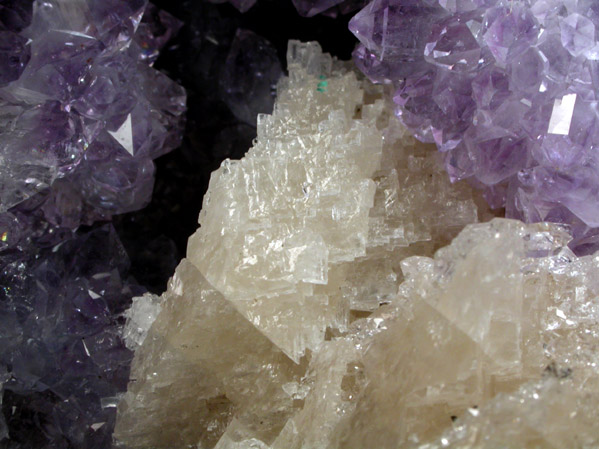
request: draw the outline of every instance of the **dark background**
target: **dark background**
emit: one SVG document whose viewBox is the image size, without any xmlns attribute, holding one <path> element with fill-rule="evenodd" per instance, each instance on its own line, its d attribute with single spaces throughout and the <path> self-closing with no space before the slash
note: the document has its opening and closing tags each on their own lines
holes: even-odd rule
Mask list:
<svg viewBox="0 0 599 449">
<path fill-rule="evenodd" d="M 203 0 L 154 0 L 156 5 L 185 23 L 179 33 L 162 52 L 155 66 L 185 87 L 188 97 L 186 130 L 182 146 L 157 160 L 156 180 L 151 204 L 139 211 L 114 218 L 115 226 L 131 259 L 131 273 L 139 283 L 156 293 L 161 293 L 179 261 L 185 254 L 187 239 L 198 227 L 197 220 L 210 175 L 225 158 L 240 158 L 249 148 L 256 133 L 255 128 L 236 119 L 222 99 L 222 90 L 219 81 L 231 43 L 238 28 L 250 30 L 271 42 L 285 70 L 285 57 L 288 40 L 318 41 L 324 50 L 341 59 L 350 59 L 356 40 L 346 27 L 352 14 L 332 18 L 320 15 L 312 18 L 300 17 L 290 0 L 260 0 L 248 12 L 241 14 L 230 4 L 213 4 Z"/>
</svg>

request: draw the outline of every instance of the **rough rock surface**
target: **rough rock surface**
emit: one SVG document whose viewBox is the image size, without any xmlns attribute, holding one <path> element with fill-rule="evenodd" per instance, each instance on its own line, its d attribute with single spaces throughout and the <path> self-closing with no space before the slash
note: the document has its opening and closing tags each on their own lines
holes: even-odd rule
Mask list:
<svg viewBox="0 0 599 449">
<path fill-rule="evenodd" d="M 186 447 L 198 443 L 207 448 L 247 447 L 273 444 L 287 433 L 291 417 L 301 412 L 309 386 L 303 383 L 309 364 L 327 364 L 324 349 L 334 344 L 331 339 L 348 332 L 353 321 L 392 301 L 402 280 L 400 261 L 413 254 L 429 254 L 449 241 L 467 224 L 488 216 L 484 208 L 477 207 L 471 188 L 463 183 L 450 184 L 433 149 L 414 140 L 397 121 L 383 97 L 383 89 L 357 77 L 350 67 L 322 53 L 317 44 L 290 43 L 288 52 L 289 76 L 279 82 L 274 113 L 258 117 L 258 137 L 247 155 L 239 161 L 227 161 L 213 174 L 200 216 L 200 229 L 190 238 L 186 260 L 181 263 L 160 303 L 161 310 L 135 355 L 128 392 L 121 402 L 115 436 L 123 447 Z M 326 384 L 328 376 L 323 373 L 319 382 Z"/>
</svg>

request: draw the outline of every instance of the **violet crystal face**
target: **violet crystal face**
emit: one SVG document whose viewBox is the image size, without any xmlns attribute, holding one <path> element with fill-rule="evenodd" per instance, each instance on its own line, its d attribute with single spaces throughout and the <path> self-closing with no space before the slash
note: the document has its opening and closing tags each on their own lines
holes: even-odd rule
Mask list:
<svg viewBox="0 0 599 449">
<path fill-rule="evenodd" d="M 42 1 L 8 0 L 0 6 L 0 448 L 101 448 L 110 447 L 118 394 L 126 390 L 131 354 L 121 340 L 122 314 L 134 296 L 146 291 L 128 276 L 129 258 L 110 224 L 73 232 L 82 225 L 143 207 L 151 198 L 154 170 L 153 159 L 177 147 L 181 139 L 185 101 L 185 89 L 151 67 L 161 49 L 182 24 L 173 17 L 155 9 L 144 0 L 121 1 L 53 0 Z"/>
<path fill-rule="evenodd" d="M 152 67 L 160 48 L 180 26 L 179 22 L 167 14 L 149 7 L 146 0 L 123 2 L 114 0 L 98 2 L 53 0 L 33 3 L 31 25 L 25 28 L 26 13 L 9 2 L 0 11 L 0 64 L 3 68 L 0 77 L 0 103 L 3 109 L 0 118 L 0 212 L 4 212 L 36 194 L 48 198 L 43 207 L 47 220 L 56 225 L 73 228 L 116 214 L 138 209 L 149 202 L 153 184 L 153 159 L 177 147 L 180 141 L 186 97 L 183 88 Z"/>
<path fill-rule="evenodd" d="M 483 189 L 491 207 L 505 207 L 507 216 L 530 221 L 556 221 L 571 224 L 575 237 L 572 246 L 580 253 L 599 248 L 593 236 L 599 224 L 599 162 L 597 156 L 599 141 L 599 105 L 597 95 L 599 79 L 599 47 L 596 28 L 599 23 L 599 3 L 588 0 L 532 0 L 528 1 L 476 0 L 374 0 L 351 20 L 350 29 L 361 42 L 354 54 L 356 64 L 374 81 L 394 84 L 398 115 L 420 140 L 435 143 L 443 154 L 447 172 L 452 180 L 466 179 Z"/>
<path fill-rule="evenodd" d="M 14 251 L 0 253 L 0 389 L 2 408 L 0 416 L 0 447 L 48 449 L 78 448 L 95 449 L 110 447 L 116 412 L 117 395 L 125 391 L 132 354 L 125 346 L 120 335 L 123 322 L 122 314 L 131 301 L 131 297 L 145 290 L 127 278 L 128 258 L 114 230 L 109 224 L 89 232 L 63 236 L 55 246 L 44 247 L 42 242 Z"/>
</svg>

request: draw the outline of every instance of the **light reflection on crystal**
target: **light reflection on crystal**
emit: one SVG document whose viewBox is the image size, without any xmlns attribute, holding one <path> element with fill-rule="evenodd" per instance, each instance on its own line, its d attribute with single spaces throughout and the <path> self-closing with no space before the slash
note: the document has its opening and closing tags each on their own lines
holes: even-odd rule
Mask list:
<svg viewBox="0 0 599 449">
<path fill-rule="evenodd" d="M 572 226 L 574 238 L 570 245 L 581 255 L 599 249 L 595 236 L 599 222 L 594 211 L 599 209 L 599 197 L 591 193 L 599 190 L 595 153 L 599 140 L 599 122 L 596 118 L 595 103 L 599 17 L 589 1 L 533 0 L 529 2 L 492 0 L 478 1 L 400 1 L 394 9 L 387 0 L 373 0 L 350 20 L 350 29 L 362 43 L 354 53 L 354 61 L 369 78 L 395 87 L 394 99 L 400 119 L 421 141 L 435 142 L 444 155 L 446 170 L 452 180 L 467 179 L 482 188 L 492 207 L 505 207 L 507 216 L 528 221 L 548 221 L 566 223 Z M 527 184 L 520 183 L 522 170 L 535 172 Z M 568 183 L 564 179 L 578 179 Z"/>
<path fill-rule="evenodd" d="M 258 139 L 241 161 L 225 161 L 212 177 L 200 216 L 200 228 L 189 240 L 187 258 L 182 261 L 160 302 L 160 310 L 137 351 L 128 392 L 120 406 L 115 437 L 126 447 L 182 448 L 199 443 L 201 447 L 295 447 L 286 442 L 303 399 L 312 388 L 302 380 L 310 363 L 327 367 L 314 372 L 316 383 L 334 395 L 316 406 L 333 424 L 337 413 L 351 414 L 343 400 L 355 400 L 364 382 L 363 362 L 354 363 L 359 350 L 349 341 L 334 343 L 327 334 L 345 333 L 357 314 L 367 314 L 394 300 L 402 277 L 399 261 L 412 254 L 429 254 L 449 240 L 465 225 L 488 215 L 465 183 L 451 184 L 445 177 L 431 147 L 416 142 L 396 120 L 383 98 L 383 89 L 359 78 L 346 66 L 323 53 L 316 43 L 291 42 L 288 51 L 289 77 L 280 80 L 273 114 L 258 117 Z M 155 313 L 136 303 L 129 313 L 128 335 L 142 335 Z M 305 448 L 319 447 L 324 434 L 308 438 Z M 351 385 L 337 400 L 337 381 Z M 387 328 L 386 321 L 378 326 L 378 332 Z"/>
<path fill-rule="evenodd" d="M 559 99 L 555 99 L 552 113 L 549 124 L 548 133 L 551 134 L 555 134 L 568 135 L 569 133 L 577 95 L 575 94 L 569 94 Z"/>
</svg>

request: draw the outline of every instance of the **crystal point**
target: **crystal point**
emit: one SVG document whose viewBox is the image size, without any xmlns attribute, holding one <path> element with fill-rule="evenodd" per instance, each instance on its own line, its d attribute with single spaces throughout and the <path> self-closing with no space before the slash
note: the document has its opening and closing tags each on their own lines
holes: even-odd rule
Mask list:
<svg viewBox="0 0 599 449">
<path fill-rule="evenodd" d="M 595 232 L 597 204 L 594 199 L 596 168 L 592 149 L 599 143 L 599 124 L 596 107 L 596 81 L 599 15 L 593 2 L 540 0 L 506 2 L 494 0 L 421 2 L 373 0 L 350 20 L 350 28 L 362 43 L 353 54 L 356 64 L 370 79 L 394 86 L 398 118 L 422 141 L 436 143 L 444 158 L 448 174 L 452 180 L 465 179 L 487 191 L 503 191 L 502 196 L 490 195 L 494 207 L 505 207 L 508 217 L 530 220 L 563 220 L 573 226 L 574 238 L 571 243 L 575 250 L 578 241 Z M 531 172 L 537 174 L 528 185 L 522 184 L 519 174 Z M 565 183 L 563 179 L 576 179 L 585 175 L 585 181 Z M 553 186 L 570 189 L 557 195 Z"/>
<path fill-rule="evenodd" d="M 415 141 L 398 122 L 383 97 L 383 88 L 359 79 L 348 66 L 323 53 L 318 44 L 290 41 L 288 52 L 289 76 L 279 80 L 273 114 L 258 116 L 258 137 L 242 160 L 226 160 L 212 175 L 199 220 L 200 227 L 188 242 L 187 258 L 182 261 L 161 300 L 161 309 L 135 354 L 128 391 L 119 406 L 115 437 L 124 448 L 181 448 L 196 444 L 209 448 L 266 448 L 319 447 L 333 435 L 341 414 L 351 414 L 353 395 L 359 392 L 365 381 L 359 350 L 350 340 L 331 340 L 331 335 L 345 335 L 358 315 L 371 313 L 394 298 L 403 278 L 400 261 L 407 256 L 419 253 L 431 254 L 468 223 L 488 215 L 468 185 L 447 180 L 433 148 Z M 147 323 L 146 314 L 137 302 L 129 314 L 134 338 L 146 330 L 134 323 L 138 316 Z M 313 416 L 319 416 L 320 424 L 313 427 Z M 298 445 L 298 438 L 306 438 L 305 446 Z"/>
<path fill-rule="evenodd" d="M 3 70 L 0 76 L 0 95 L 4 112 L 0 124 L 3 131 L 0 146 L 0 213 L 48 189 L 60 190 L 58 179 L 75 185 L 68 196 L 52 192 L 44 209 L 50 221 L 56 222 L 59 212 L 52 205 L 69 209 L 69 218 L 60 225 L 75 228 L 83 223 L 89 223 L 101 216 L 105 219 L 112 214 L 140 208 L 148 202 L 151 191 L 153 167 L 150 160 L 176 147 L 179 143 L 185 102 L 184 89 L 147 65 L 154 61 L 149 55 L 140 56 L 138 41 L 146 39 L 145 49 L 155 51 L 154 59 L 173 32 L 152 39 L 159 27 L 150 28 L 152 13 L 162 18 L 168 29 L 175 31 L 178 25 L 175 19 L 148 7 L 145 21 L 141 22 L 148 3 L 144 0 L 128 2 L 108 1 L 101 4 L 79 0 L 72 1 L 54 0 L 34 5 L 31 26 L 18 31 L 0 29 L 0 64 Z M 102 160 L 94 156 L 97 147 L 111 147 Z M 131 157 L 126 163 L 121 157 L 124 153 Z M 110 162 L 112 172 L 108 175 L 105 170 Z M 72 207 L 66 204 L 67 197 L 72 200 Z M 92 207 L 80 207 L 82 203 Z"/>
</svg>

